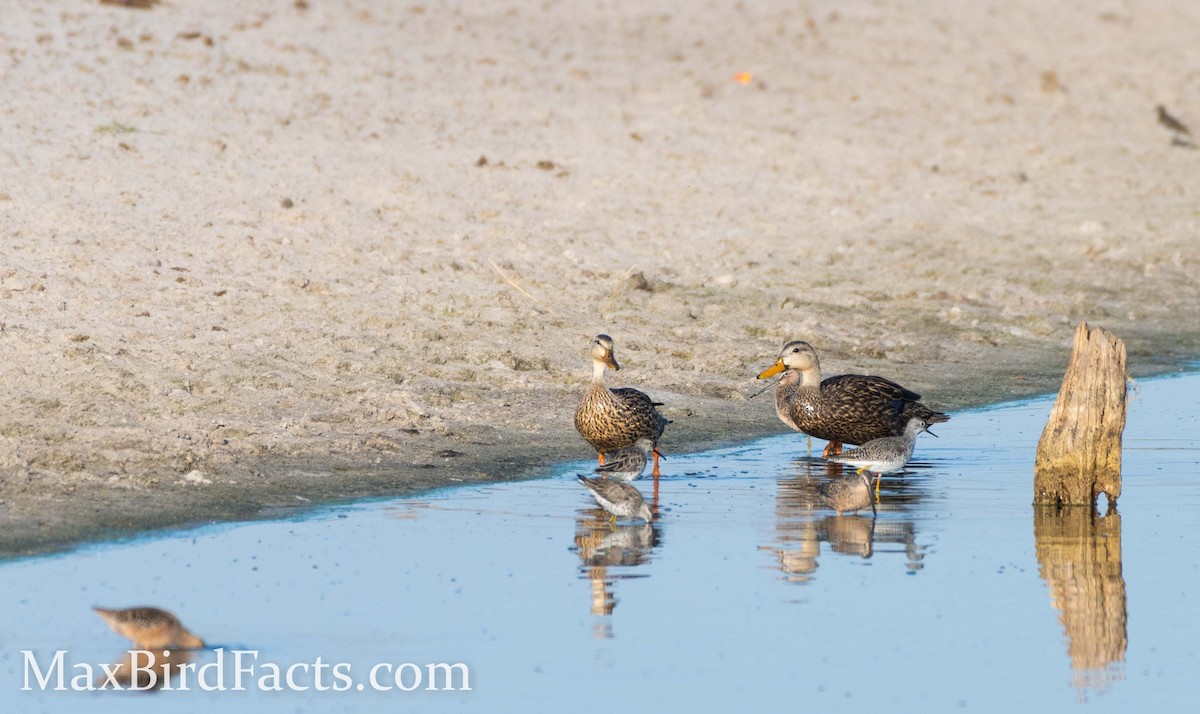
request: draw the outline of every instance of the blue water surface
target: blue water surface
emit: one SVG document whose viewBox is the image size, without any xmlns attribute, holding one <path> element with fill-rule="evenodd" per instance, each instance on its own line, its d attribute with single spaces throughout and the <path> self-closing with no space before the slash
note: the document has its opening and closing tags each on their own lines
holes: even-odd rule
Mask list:
<svg viewBox="0 0 1200 714">
<path fill-rule="evenodd" d="M 1148 711 L 1191 707 L 1198 646 L 1192 607 L 1200 594 L 1200 530 L 1194 527 L 1200 499 L 1199 375 L 1144 380 L 1133 395 L 1125 434 L 1124 487 L 1117 514 L 1040 516 L 1031 505 L 1034 449 L 1052 403 L 1046 399 L 959 414 L 919 440 L 913 464 L 883 479 L 878 514 L 834 515 L 816 496 L 817 485 L 841 471 L 807 452 L 806 438 L 792 433 L 718 451 L 668 456 L 659 486 L 660 519 L 654 524 L 606 524 L 574 477 L 592 467 L 584 460 L 534 481 L 443 490 L 425 496 L 322 509 L 298 519 L 205 527 L 0 564 L 0 711 L 251 711 L 635 711 L 795 709 L 817 711 Z M 217 649 L 195 654 L 194 666 L 210 665 L 207 692 L 192 673 L 187 689 L 151 693 L 71 690 L 71 676 L 119 659 L 126 646 L 89 608 L 141 605 L 166 607 Z M 44 671 L 62 649 L 67 691 L 42 691 L 30 674 L 30 658 Z M 428 688 L 432 663 L 458 664 L 452 690 Z M 266 678 L 270 665 L 293 670 L 297 691 Z M 313 668 L 318 660 L 343 667 L 344 682 Z M 235 690 L 234 650 L 243 653 L 242 691 Z M 652 498 L 654 484 L 646 478 L 636 483 Z"/>
</svg>

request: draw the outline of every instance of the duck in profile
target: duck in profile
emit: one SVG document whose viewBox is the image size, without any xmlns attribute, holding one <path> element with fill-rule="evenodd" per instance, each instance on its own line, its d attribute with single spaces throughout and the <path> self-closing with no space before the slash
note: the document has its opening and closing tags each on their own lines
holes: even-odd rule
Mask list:
<svg viewBox="0 0 1200 714">
<path fill-rule="evenodd" d="M 125 609 L 109 609 L 97 607 L 91 608 L 105 620 L 114 632 L 130 640 L 138 650 L 160 650 L 169 648 L 186 649 L 200 649 L 206 646 L 204 641 L 183 627 L 179 619 L 169 612 L 158 608 L 144 606 Z"/>
<path fill-rule="evenodd" d="M 920 395 L 882 377 L 850 374 L 833 376 L 822 380 L 818 357 L 813 347 L 806 342 L 793 341 L 785 344 L 775 363 L 757 376 L 760 380 L 783 372 L 776 390 L 776 408 L 779 418 L 792 429 L 829 442 L 822 455 L 826 458 L 841 453 L 842 444 L 860 445 L 876 439 L 903 435 L 912 417 L 920 417 L 927 425 L 948 421 L 950 417 L 944 413 L 933 411 L 919 402 Z"/>
<path fill-rule="evenodd" d="M 643 392 L 632 388 L 609 389 L 605 383 L 605 371 L 609 368 L 619 371 L 620 367 L 615 358 L 613 339 L 602 333 L 592 340 L 591 356 L 593 364 L 592 381 L 575 414 L 575 425 L 579 433 L 597 452 L 600 465 L 604 465 L 606 453 L 633 446 L 641 437 L 650 439 L 654 456 L 653 475 L 660 476 L 657 443 L 669 421 L 656 409 L 663 403 L 655 402 Z"/>
</svg>

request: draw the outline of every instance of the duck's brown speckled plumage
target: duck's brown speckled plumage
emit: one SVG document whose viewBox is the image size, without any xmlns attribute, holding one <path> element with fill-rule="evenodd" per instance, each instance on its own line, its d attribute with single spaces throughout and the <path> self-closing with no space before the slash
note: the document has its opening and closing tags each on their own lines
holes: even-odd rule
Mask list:
<svg viewBox="0 0 1200 714">
<path fill-rule="evenodd" d="M 662 404 L 653 401 L 641 391 L 631 388 L 608 389 L 604 381 L 605 368 L 620 369 L 613 355 L 613 342 L 607 335 L 598 335 L 593 341 L 593 380 L 575 414 L 575 426 L 581 435 L 599 454 L 631 446 L 640 438 L 650 438 L 656 445 L 669 421 L 656 409 Z"/>
<path fill-rule="evenodd" d="M 835 376 L 822 380 L 815 350 L 806 342 L 794 341 L 785 345 L 775 364 L 761 374 L 760 379 L 784 371 L 776 392 L 776 407 L 779 418 L 791 428 L 817 438 L 839 444 L 843 443 L 857 445 L 879 438 L 903 435 L 910 419 L 916 415 L 930 424 L 948 421 L 948 415 L 930 409 L 919 402 L 920 395 L 882 377 L 850 374 Z"/>
</svg>

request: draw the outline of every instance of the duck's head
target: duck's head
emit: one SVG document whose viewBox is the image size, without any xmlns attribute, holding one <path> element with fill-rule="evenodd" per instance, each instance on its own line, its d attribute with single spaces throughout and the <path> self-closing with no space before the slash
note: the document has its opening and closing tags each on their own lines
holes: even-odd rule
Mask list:
<svg viewBox="0 0 1200 714">
<path fill-rule="evenodd" d="M 803 373 L 815 369 L 819 369 L 819 364 L 815 350 L 807 342 L 799 341 L 791 341 L 784 345 L 779 356 L 773 365 L 759 374 L 757 379 L 764 379 L 775 375 L 787 370 L 793 370 Z"/>
<path fill-rule="evenodd" d="M 591 355 L 593 362 L 602 364 L 614 370 L 619 370 L 620 366 L 615 359 L 614 354 L 614 344 L 612 338 L 604 334 L 598 334 L 592 341 Z"/>
</svg>

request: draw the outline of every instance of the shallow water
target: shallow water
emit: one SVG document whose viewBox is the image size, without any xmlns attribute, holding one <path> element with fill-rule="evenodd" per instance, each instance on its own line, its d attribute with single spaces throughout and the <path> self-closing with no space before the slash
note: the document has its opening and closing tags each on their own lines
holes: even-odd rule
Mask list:
<svg viewBox="0 0 1200 714">
<path fill-rule="evenodd" d="M 326 509 L 297 520 L 215 526 L 0 564 L 0 711 L 108 711 L 116 702 L 124 709 L 303 711 L 479 710 L 718 710 L 779 708 L 1022 711 L 1080 706 L 1091 711 L 1174 709 L 1189 701 L 1199 646 L 1191 607 L 1200 592 L 1198 413 L 1200 375 L 1143 381 L 1130 407 L 1124 453 L 1124 491 L 1117 513 L 1098 518 L 1037 516 L 1031 506 L 1033 454 L 1050 399 L 960 414 L 920 439 L 909 469 L 883 480 L 879 514 L 835 515 L 815 502 L 814 487 L 828 475 L 821 459 L 807 457 L 804 436 L 787 435 L 664 461 L 659 522 L 608 527 L 574 479 L 590 462 L 573 463 L 544 480 L 442 491 L 422 497 Z M 235 686 L 231 650 L 256 650 L 259 669 L 242 679 L 247 691 L 202 691 L 193 679 L 190 690 L 154 693 L 22 691 L 28 649 L 46 670 L 55 650 L 66 650 L 64 664 L 114 662 L 125 646 L 88 607 L 162 605 L 226 653 L 224 686 Z M 316 663 L 349 664 L 349 691 L 258 691 L 264 664 Z M 428 691 L 426 663 L 466 663 L 471 691 Z M 407 687 L 426 672 L 415 690 L 372 691 L 367 673 L 378 663 L 396 664 Z M 312 669 L 297 671 L 297 685 L 316 685 Z M 194 657 L 197 665 L 216 663 L 218 655 L 209 650 Z M 343 685 L 326 670 L 322 683 Z M 384 669 L 376 681 L 394 685 Z"/>
</svg>

